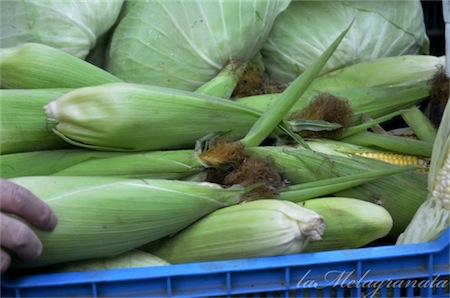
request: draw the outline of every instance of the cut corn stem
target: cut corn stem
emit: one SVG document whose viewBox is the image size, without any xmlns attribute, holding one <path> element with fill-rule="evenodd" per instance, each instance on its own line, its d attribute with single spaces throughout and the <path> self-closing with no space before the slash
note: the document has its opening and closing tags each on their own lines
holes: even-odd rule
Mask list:
<svg viewBox="0 0 450 298">
<path fill-rule="evenodd" d="M 428 142 L 433 143 L 437 135 L 437 131 L 434 126 L 428 118 L 421 112 L 419 108 L 415 107 L 408 110 L 402 114 L 402 118 L 414 132 L 417 137 L 421 140 Z"/>
<path fill-rule="evenodd" d="M 415 168 L 393 168 L 395 169 L 370 171 L 370 172 L 338 177 L 319 180 L 311 182 L 294 185 L 288 188 L 288 190 L 284 191 L 279 194 L 278 199 L 291 201 L 294 202 L 300 202 L 321 196 L 328 195 L 354 187 L 358 186 L 365 183 L 388 176 L 412 170 Z"/>
<path fill-rule="evenodd" d="M 370 132 L 362 132 L 342 139 L 341 141 L 356 145 L 380 148 L 391 151 L 406 154 L 423 156 L 427 157 L 431 157 L 432 147 L 432 143 L 397 136 L 387 135 L 383 135 Z"/>
<path fill-rule="evenodd" d="M 352 25 L 353 21 L 350 24 L 335 40 L 312 65 L 311 65 L 295 80 L 288 87 L 270 106 L 268 110 L 259 118 L 241 142 L 248 147 L 258 146 L 262 143 L 264 139 L 270 135 L 283 119 L 287 117 L 289 112 L 311 83 L 318 75 L 328 60 L 332 55 Z"/>
<path fill-rule="evenodd" d="M 291 202 L 275 200 L 259 200 L 217 210 L 161 244 L 153 253 L 171 263 L 183 263 L 203 261 L 232 259 L 292 254 L 301 252 L 311 240 L 319 240 L 323 232 L 324 227 L 322 218 L 314 212 Z"/>
<path fill-rule="evenodd" d="M 29 89 L 52 88 L 74 88 L 97 85 L 115 82 L 120 82 L 120 80 L 111 74 L 87 62 L 62 51 L 42 44 L 30 43 L 26 43 L 13 48 L 0 49 L 0 85 L 5 88 Z"/>
<path fill-rule="evenodd" d="M 48 204 L 58 217 L 58 224 L 54 232 L 35 231 L 45 248 L 42 255 L 35 261 L 17 265 L 33 267 L 87 259 L 112 257 L 177 232 L 191 224 L 200 218 L 217 209 L 238 203 L 246 192 L 242 187 L 223 188 L 216 184 L 187 182 L 166 180 L 127 179 L 103 177 L 25 177 L 10 180 L 29 190 Z"/>
<path fill-rule="evenodd" d="M 246 67 L 248 63 L 242 63 L 233 61 L 228 64 L 211 80 L 198 88 L 195 92 L 201 94 L 202 94 L 229 99 L 230 98 Z"/>
<path fill-rule="evenodd" d="M 306 247 L 305 252 L 314 252 L 332 250 L 358 248 L 387 235 L 391 229 L 393 224 L 392 218 L 384 208 L 375 204 L 350 198 L 336 197 L 331 197 L 327 198 L 320 198 L 306 201 L 298 204 L 301 206 L 316 212 L 324 218 L 326 226 L 324 234 L 321 241 L 312 242 Z"/>
</svg>

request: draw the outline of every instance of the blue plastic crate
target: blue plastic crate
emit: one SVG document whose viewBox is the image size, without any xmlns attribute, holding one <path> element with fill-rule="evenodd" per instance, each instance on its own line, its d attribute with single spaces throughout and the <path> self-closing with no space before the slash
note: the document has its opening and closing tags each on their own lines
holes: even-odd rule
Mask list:
<svg viewBox="0 0 450 298">
<path fill-rule="evenodd" d="M 410 245 L 377 247 L 285 256 L 177 265 L 143 268 L 91 272 L 36 275 L 13 280 L 2 280 L 2 297 L 378 297 L 449 297 L 450 257 L 450 229 L 447 229 L 439 239 L 434 242 Z M 340 283 L 334 282 L 341 275 Z M 420 281 L 422 288 L 418 287 Z"/>
</svg>

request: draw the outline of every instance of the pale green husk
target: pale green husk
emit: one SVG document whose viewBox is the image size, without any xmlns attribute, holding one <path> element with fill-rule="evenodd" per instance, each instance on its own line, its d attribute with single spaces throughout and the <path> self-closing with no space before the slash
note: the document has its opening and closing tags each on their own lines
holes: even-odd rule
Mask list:
<svg viewBox="0 0 450 298">
<path fill-rule="evenodd" d="M 292 202 L 273 200 L 259 200 L 221 209 L 207 216 L 161 244 L 154 254 L 172 263 L 182 263 L 204 261 L 293 254 L 301 252 L 311 240 L 319 240 L 323 232 L 324 227 L 322 218 L 314 212 L 300 207 Z"/>
<path fill-rule="evenodd" d="M 170 265 L 169 263 L 151 254 L 138 250 L 134 250 L 117 256 L 116 257 L 108 258 L 97 260 L 89 260 L 74 262 L 70 262 L 51 271 L 55 272 L 87 272 L 103 270 L 121 269 L 130 268 L 150 267 L 159 266 Z"/>
<path fill-rule="evenodd" d="M 411 54 L 427 53 L 429 43 L 426 35 L 422 9 L 420 2 L 416 0 L 412 1 L 390 1 L 387 9 L 385 1 L 293 1 L 290 5 L 276 20 L 262 51 L 266 68 L 271 78 L 283 81 L 290 81 L 303 72 L 310 63 L 316 59 L 327 46 L 346 26 L 349 20 L 355 19 L 355 24 L 348 34 L 323 72 L 341 68 L 345 66 L 382 57 L 397 56 Z"/>
<path fill-rule="evenodd" d="M 27 43 L 11 48 L 0 49 L 0 84 L 3 88 L 16 89 L 67 88 L 74 88 L 97 85 L 116 82 L 120 82 L 119 79 L 107 72 L 91 64 L 55 48 L 35 43 Z"/>
<path fill-rule="evenodd" d="M 35 231 L 42 242 L 45 249 L 37 261 L 19 265 L 33 267 L 87 259 L 112 257 L 150 242 L 174 233 L 186 227 L 203 216 L 217 209 L 238 203 L 245 190 L 239 187 L 225 189 L 215 184 L 174 181 L 168 180 L 142 180 L 101 177 L 25 177 L 10 180 L 28 189 L 50 206 L 58 218 L 58 225 L 53 232 Z"/>
<path fill-rule="evenodd" d="M 103 152 L 78 149 L 68 149 L 66 150 L 60 150 L 38 151 L 12 154 L 0 155 L 0 170 L 2 178 L 10 178 L 28 176 L 42 176 L 46 175 L 63 176 L 109 176 L 133 178 L 170 179 L 179 179 L 197 173 L 203 169 L 191 150 L 147 152 L 139 153 Z"/>
<path fill-rule="evenodd" d="M 299 203 L 300 206 L 311 210 L 317 213 L 323 217 L 326 225 L 325 232 L 320 241 L 311 242 L 306 248 L 304 252 L 313 252 L 329 250 L 348 249 L 360 247 L 387 235 L 391 229 L 393 224 L 392 218 L 384 208 L 375 204 L 356 199 L 340 197 L 330 197 L 328 198 L 318 198 Z"/>
<path fill-rule="evenodd" d="M 435 239 L 446 229 L 450 226 L 450 120 L 450 105 L 447 104 L 434 144 L 429 174 L 428 175 L 428 196 L 426 201 L 422 204 L 404 233 L 397 239 L 397 244 L 417 243 L 430 241 Z"/>
<path fill-rule="evenodd" d="M 1 47 L 10 47 L 18 45 L 22 43 L 31 42 L 45 44 L 62 50 L 70 54 L 83 59 L 95 45 L 98 38 L 110 28 L 115 22 L 120 12 L 123 0 L 91 0 L 87 1 L 77 0 L 2 0 L 0 3 L 0 43 Z"/>
<path fill-rule="evenodd" d="M 189 92 L 159 87 L 120 83 L 78 89 L 63 96 L 47 105 L 45 109 L 49 120 L 56 123 L 54 131 L 70 143 L 91 149 L 133 151 L 185 148 L 193 148 L 197 140 L 213 132 L 226 132 L 231 139 L 243 136 L 260 115 L 256 111 L 228 100 Z"/>
<path fill-rule="evenodd" d="M 32 90 L 0 90 L 0 152 L 1 154 L 60 148 L 68 147 L 69 144 L 65 142 L 52 133 L 51 127 L 48 123 L 45 115 L 42 110 L 43 106 L 62 95 L 70 91 L 70 89 L 42 89 L 38 90 L 34 89 Z"/>
<path fill-rule="evenodd" d="M 109 69 L 112 73 L 125 81 L 130 82 L 148 84 L 192 91 L 213 78 L 220 70 L 232 60 L 245 62 L 251 59 L 258 53 L 271 29 L 273 22 L 280 12 L 286 8 L 290 0 L 250 0 L 216 1 L 193 0 L 189 1 L 177 0 L 168 1 L 160 0 L 146 1 L 129 1 L 125 6 L 123 17 L 113 35 L 109 57 Z"/>
</svg>

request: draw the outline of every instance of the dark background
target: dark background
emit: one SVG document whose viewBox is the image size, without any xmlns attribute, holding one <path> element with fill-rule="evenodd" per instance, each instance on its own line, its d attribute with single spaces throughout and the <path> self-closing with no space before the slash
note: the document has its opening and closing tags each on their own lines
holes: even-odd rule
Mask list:
<svg viewBox="0 0 450 298">
<path fill-rule="evenodd" d="M 445 54 L 445 40 L 444 27 L 443 12 L 442 1 L 425 1 L 421 0 L 422 4 L 424 13 L 425 23 L 427 31 L 427 34 L 430 40 L 430 54 L 440 56 Z"/>
</svg>

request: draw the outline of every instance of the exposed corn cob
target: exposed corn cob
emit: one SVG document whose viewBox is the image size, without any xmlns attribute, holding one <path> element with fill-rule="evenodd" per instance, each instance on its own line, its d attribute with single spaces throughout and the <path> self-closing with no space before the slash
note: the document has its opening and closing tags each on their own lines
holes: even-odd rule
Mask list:
<svg viewBox="0 0 450 298">
<path fill-rule="evenodd" d="M 215 260 L 292 254 L 301 252 L 310 240 L 319 240 L 324 228 L 323 219 L 314 212 L 287 201 L 267 200 L 260 200 L 221 209 L 204 218 L 161 244 L 154 254 L 172 263 L 180 263 Z"/>
<path fill-rule="evenodd" d="M 97 177 L 27 177 L 12 179 L 12 181 L 28 189 L 47 203 L 56 214 L 59 220 L 58 225 L 53 232 L 36 231 L 45 248 L 41 257 L 34 262 L 20 265 L 32 267 L 60 263 L 77 260 L 112 257 L 127 251 L 176 232 L 184 228 L 201 217 L 217 209 L 238 203 L 245 191 L 239 187 L 225 189 L 215 184 L 160 180 L 140 180 Z"/>
<path fill-rule="evenodd" d="M 247 148 L 248 152 L 262 158 L 271 158 L 281 174 L 293 184 L 297 184 L 335 177 L 350 175 L 363 172 L 393 168 L 393 166 L 379 161 L 349 155 L 341 152 L 328 145 L 323 145 L 327 154 L 325 154 L 302 148 L 276 147 Z M 396 236 L 403 231 L 410 221 L 417 209 L 424 202 L 426 195 L 426 176 L 416 171 L 409 171 L 404 173 L 393 175 L 366 183 L 360 186 L 335 193 L 336 196 L 350 197 L 376 203 L 384 207 L 391 215 L 394 221 L 394 225 L 391 234 Z"/>
<path fill-rule="evenodd" d="M 413 155 L 400 154 L 372 149 L 367 147 L 355 145 L 337 141 L 327 140 L 315 140 L 307 142 L 311 149 L 327 154 L 340 154 L 343 156 L 357 156 L 381 161 L 398 166 L 412 166 L 416 167 L 424 172 L 428 171 L 429 160 L 425 158 Z"/>
<path fill-rule="evenodd" d="M 439 234 L 450 226 L 450 120 L 450 104 L 447 104 L 443 116 L 434 144 L 430 169 L 428 176 L 428 198 L 420 207 L 406 230 L 400 236 L 397 241 L 397 244 L 414 243 L 431 241 L 439 236 Z"/>
<path fill-rule="evenodd" d="M 68 147 L 69 144 L 65 142 L 52 133 L 51 129 L 48 125 L 45 115 L 42 111 L 43 106 L 53 100 L 69 91 L 70 89 L 35 89 L 31 90 L 0 90 L 0 136 L 0 154 L 49 149 L 54 149 Z"/>
<path fill-rule="evenodd" d="M 228 136 L 232 138 L 243 136 L 260 115 L 258 112 L 228 100 L 189 92 L 158 87 L 120 83 L 78 89 L 63 96 L 47 105 L 46 112 L 49 120 L 57 123 L 54 131 L 69 142 L 76 145 L 93 149 L 107 149 L 127 151 L 168 149 L 188 147 L 192 148 L 197 140 L 212 132 L 230 132 Z"/>
<path fill-rule="evenodd" d="M 325 231 L 321 241 L 312 242 L 306 247 L 305 252 L 314 252 L 328 250 L 347 249 L 360 247 L 365 245 L 388 234 L 392 227 L 393 222 L 391 217 L 387 211 L 382 207 L 375 204 L 355 199 L 339 197 L 330 197 L 328 198 L 318 198 L 299 203 L 300 206 L 311 210 L 317 213 L 323 217 L 326 225 Z"/>
<path fill-rule="evenodd" d="M 0 155 L 0 170 L 2 178 L 10 178 L 28 176 L 42 176 L 46 175 L 65 176 L 111 176 L 132 178 L 171 179 L 179 179 L 197 173 L 202 170 L 202 167 L 197 161 L 192 151 L 188 150 L 156 152 L 135 153 L 107 152 L 93 151 L 78 149 L 39 151 L 4 155 Z"/>
<path fill-rule="evenodd" d="M 27 43 L 16 47 L 3 49 L 0 50 L 0 73 L 2 74 L 0 80 L 0 85 L 5 88 L 29 89 L 48 88 L 74 88 L 87 86 L 91 86 L 122 81 L 111 74 L 91 64 L 62 51 L 45 45 L 33 43 Z"/>
<path fill-rule="evenodd" d="M 428 169 L 428 162 L 424 159 L 416 156 L 399 154 L 386 152 L 370 152 L 358 153 L 358 152 L 354 155 L 381 161 L 394 165 L 401 166 L 414 166 L 423 169 Z"/>
<path fill-rule="evenodd" d="M 115 257 L 97 260 L 87 260 L 83 261 L 73 262 L 59 266 L 51 271 L 56 272 L 80 272 L 117 269 L 131 268 L 148 267 L 169 265 L 169 263 L 155 256 L 145 252 L 138 250 L 134 250 L 129 252 L 124 253 Z"/>
</svg>

